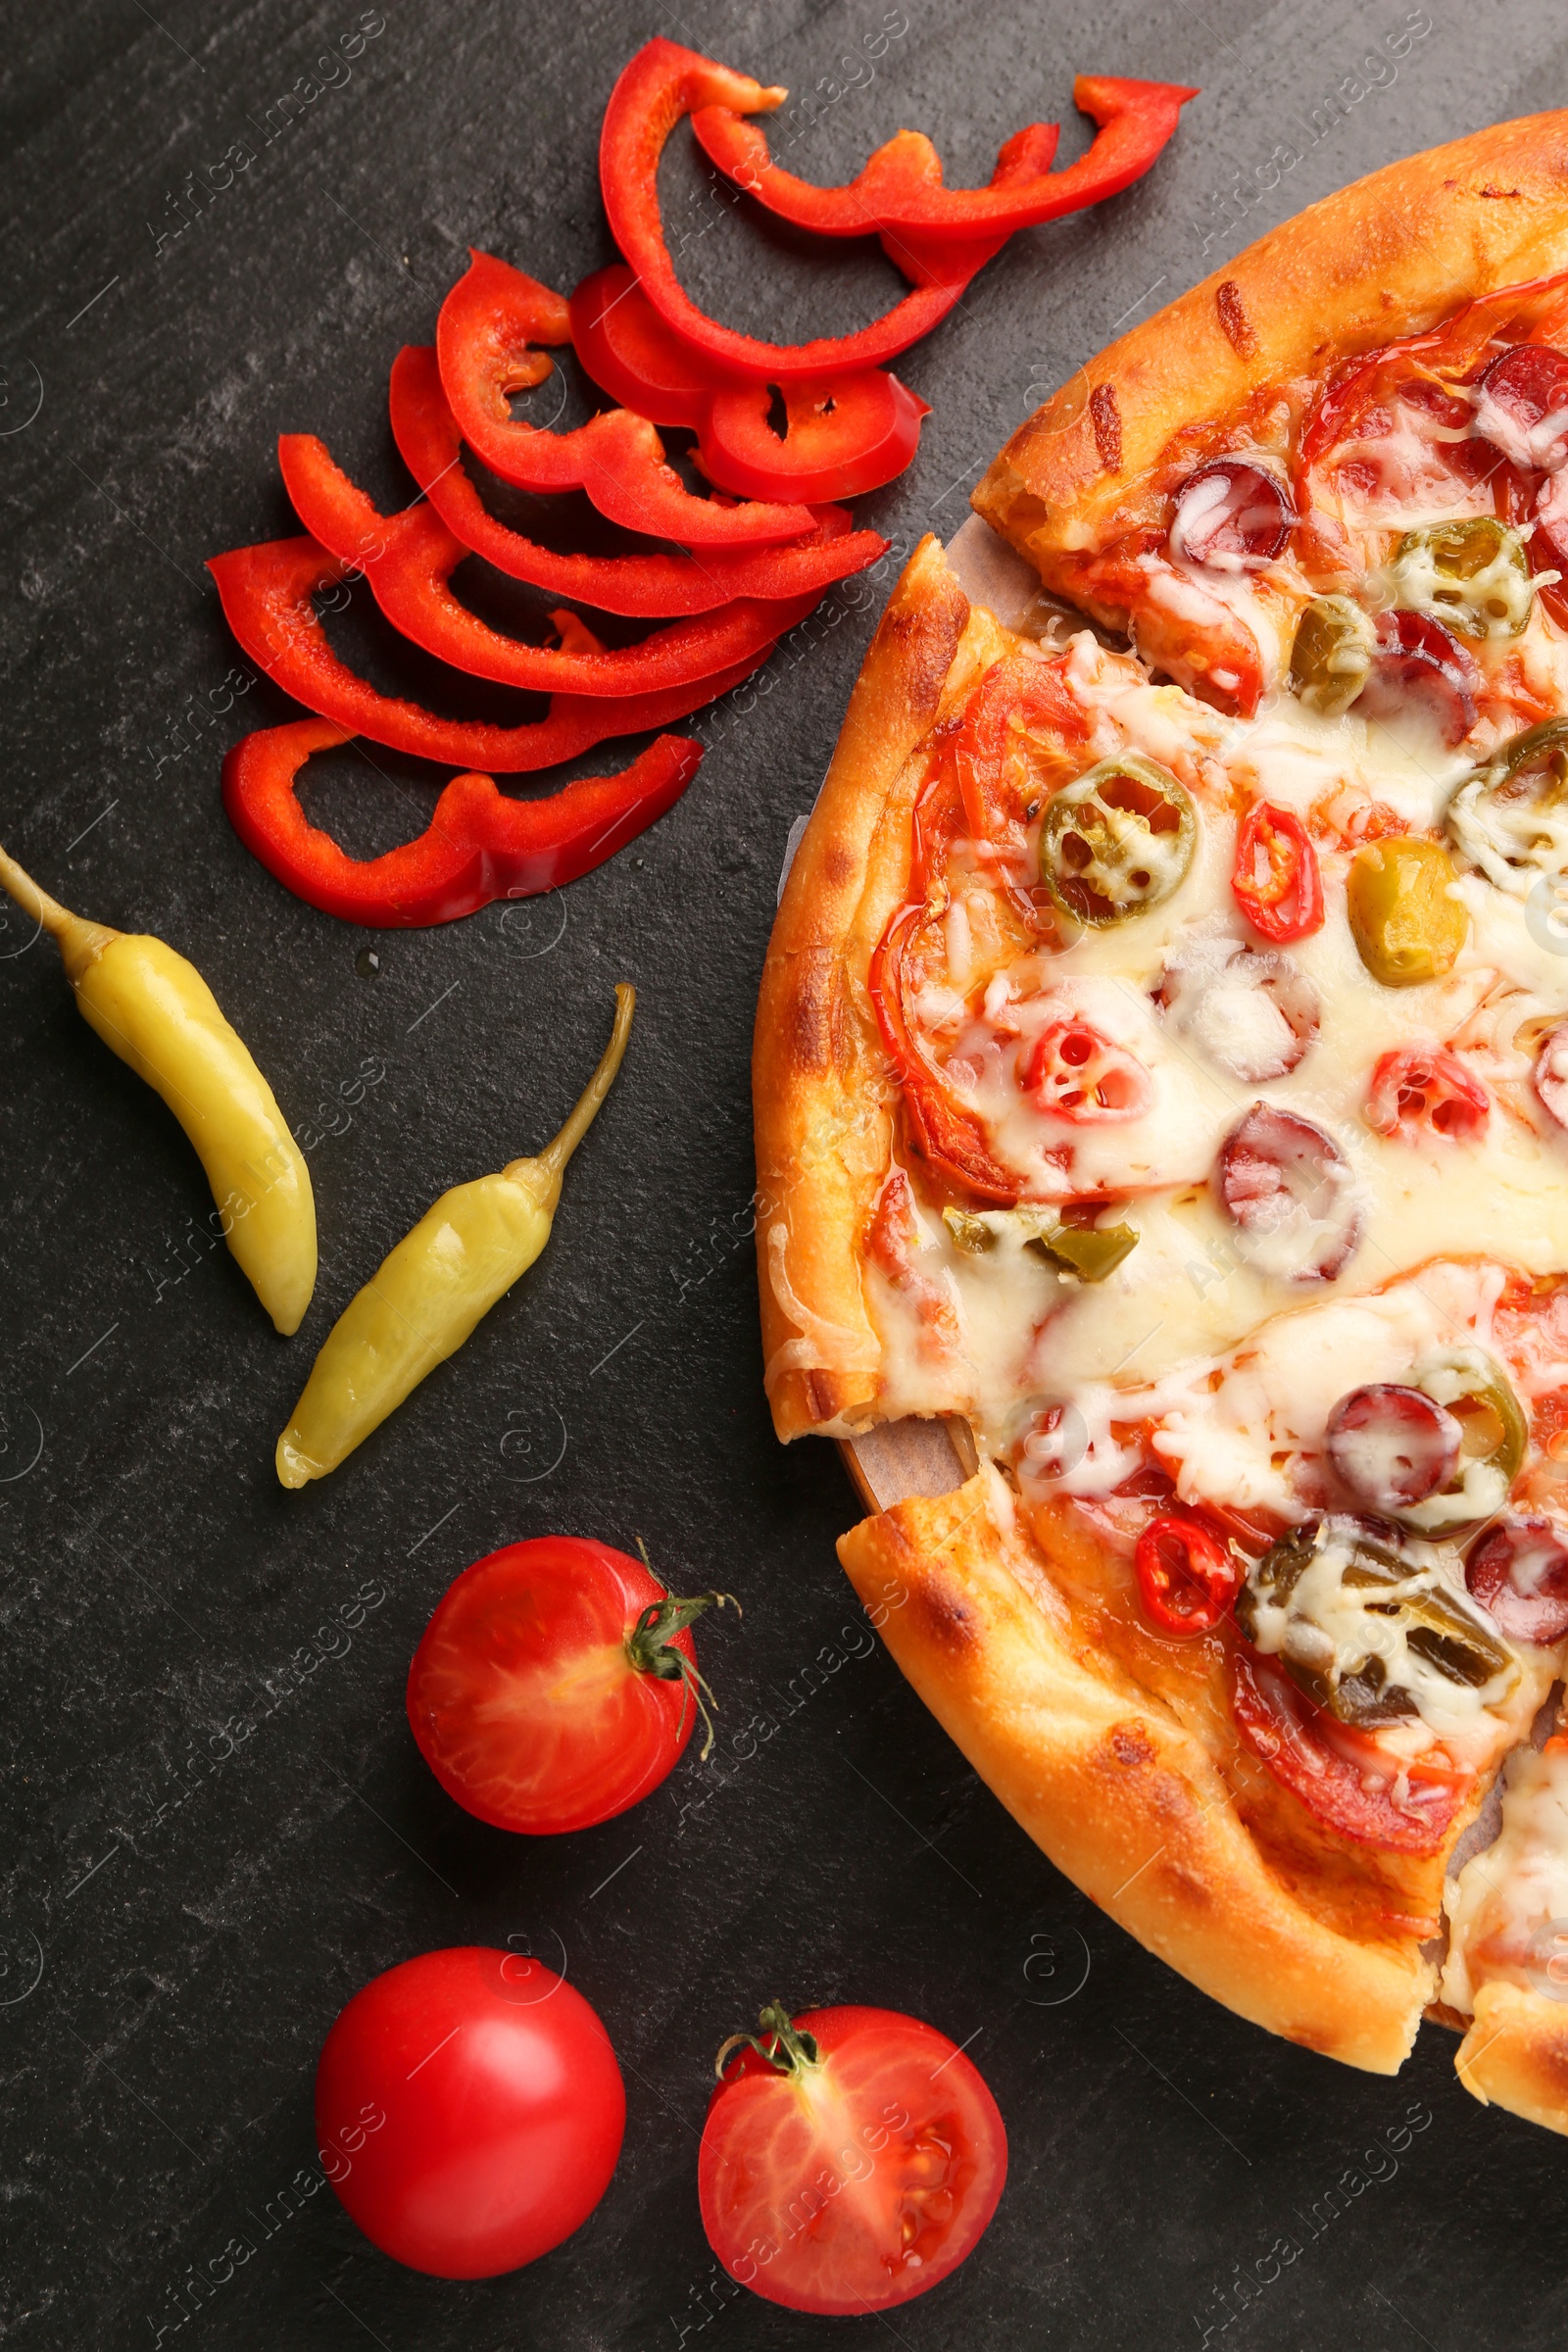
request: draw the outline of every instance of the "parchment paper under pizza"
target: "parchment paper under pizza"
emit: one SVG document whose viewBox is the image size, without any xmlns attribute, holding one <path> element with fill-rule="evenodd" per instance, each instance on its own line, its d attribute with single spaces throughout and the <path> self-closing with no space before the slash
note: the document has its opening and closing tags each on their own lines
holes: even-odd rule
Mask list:
<svg viewBox="0 0 1568 2352">
<path fill-rule="evenodd" d="M 764 1373 L 778 1432 L 863 1442 L 884 1425 L 948 1426 L 971 1465 L 857 1526 L 840 1554 L 906 1675 L 994 1790 L 1056 1865 L 1152 1950 L 1246 2018 L 1355 2067 L 1397 2069 L 1427 2011 L 1463 2031 L 1458 2073 L 1476 2096 L 1568 2130 L 1568 1740 L 1557 1727 L 1568 1615 L 1568 113 L 1502 125 L 1390 168 L 1303 213 L 1099 356 L 1018 431 L 989 469 L 955 547 L 918 547 L 875 634 L 783 898 L 761 987 L 755 1058 Z"/>
</svg>

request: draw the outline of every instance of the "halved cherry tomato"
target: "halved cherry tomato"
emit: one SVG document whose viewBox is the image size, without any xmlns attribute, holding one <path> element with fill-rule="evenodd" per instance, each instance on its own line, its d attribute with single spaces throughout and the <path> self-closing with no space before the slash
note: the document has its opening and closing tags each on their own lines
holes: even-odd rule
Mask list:
<svg viewBox="0 0 1568 2352">
<path fill-rule="evenodd" d="M 1195 1519 L 1172 1514 L 1154 1519 L 1139 1536 L 1135 1553 L 1135 1566 L 1145 1609 L 1155 1626 L 1166 1636 L 1186 1638 L 1212 1630 L 1229 1612 L 1242 1581 L 1242 1570 L 1213 1534 Z"/>
<path fill-rule="evenodd" d="M 1452 1053 L 1440 1047 L 1408 1046 L 1386 1053 L 1375 1065 L 1366 1104 L 1367 1122 L 1379 1133 L 1410 1143 L 1438 1138 L 1451 1142 L 1475 1142 L 1484 1135 L 1490 1116 L 1490 1099 L 1485 1088 Z"/>
<path fill-rule="evenodd" d="M 1409 1758 L 1390 1753 L 1368 1735 L 1335 1719 L 1315 1704 L 1274 1660 L 1238 1642 L 1233 1663 L 1233 1711 L 1239 1734 L 1276 1778 L 1317 1820 L 1360 1845 L 1426 1856 L 1439 1851 L 1474 1777 L 1440 1758 Z"/>
<path fill-rule="evenodd" d="M 1265 802 L 1252 805 L 1239 829 L 1232 888 L 1238 906 L 1250 926 L 1275 944 L 1292 941 L 1318 931 L 1325 919 L 1321 876 L 1316 851 L 1302 821 L 1294 812 Z"/>
<path fill-rule="evenodd" d="M 1038 1036 L 1022 1070 L 1022 1084 L 1041 1108 L 1078 1124 L 1126 1122 L 1145 1114 L 1152 1100 L 1152 1083 L 1146 1067 L 1134 1054 L 1080 1018 L 1070 1017 L 1054 1021 Z"/>
<path fill-rule="evenodd" d="M 1267 468 L 1243 461 L 1220 457 L 1200 466 L 1179 486 L 1170 533 L 1171 554 L 1215 570 L 1233 573 L 1259 569 L 1282 554 L 1298 518 L 1283 486 Z"/>
<path fill-rule="evenodd" d="M 598 1542 L 557 1535 L 514 1544 L 476 1561 L 453 1583 L 437 1607 L 414 1656 L 407 1689 L 408 1715 L 418 1747 L 443 1787 L 468 1811 L 497 1827 L 529 1834 L 559 1833 L 600 1824 L 640 1801 L 664 1780 L 683 1751 L 706 1698 L 688 1627 L 699 1613 L 731 1597 L 714 1592 L 674 1600 L 640 1562 Z"/>
<path fill-rule="evenodd" d="M 1006 2136 L 1001 2114 L 977 2069 L 945 2034 L 911 2017 L 878 2008 L 842 2006 L 790 2015 L 776 2004 L 761 2010 L 760 2035 L 735 2035 L 721 2047 L 699 2157 L 699 2195 L 704 2226 L 712 2249 L 732 2276 L 768 2301 L 818 2315 L 876 2312 L 907 2301 L 945 2278 L 972 2250 L 995 2213 L 1006 2176 Z"/>
<path fill-rule="evenodd" d="M 609 2185 L 620 2151 L 626 2111 L 622 2080 L 608 2034 L 590 2004 L 553 1970 L 519 1952 L 458 1946 L 426 1953 L 376 1976 L 348 2002 L 328 2033 L 316 2075 L 316 2118 L 321 2166 L 350 2217 L 379 2250 L 411 2268 L 447 2279 L 487 2278 L 520 2268 L 557 2246 L 588 2218 Z"/>
</svg>

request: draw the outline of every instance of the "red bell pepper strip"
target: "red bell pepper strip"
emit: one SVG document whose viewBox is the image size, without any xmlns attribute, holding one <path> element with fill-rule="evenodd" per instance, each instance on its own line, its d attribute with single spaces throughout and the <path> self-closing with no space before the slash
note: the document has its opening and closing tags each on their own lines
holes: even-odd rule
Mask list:
<svg viewBox="0 0 1568 2352">
<path fill-rule="evenodd" d="M 388 621 L 412 642 L 467 673 L 526 690 L 623 697 L 681 686 L 740 662 L 804 618 L 819 600 L 816 592 L 782 602 L 736 600 L 716 612 L 670 622 L 634 646 L 608 650 L 572 615 L 554 614 L 562 644 L 554 648 L 524 644 L 496 632 L 459 602 L 450 587 L 451 576 L 469 552 L 425 504 L 386 516 L 340 471 L 318 436 L 287 434 L 279 437 L 280 467 L 300 519 L 330 553 L 361 569 Z"/>
<path fill-rule="evenodd" d="M 912 459 L 928 406 L 883 369 L 868 369 L 782 387 L 787 425 L 782 439 L 769 420 L 771 390 L 760 382 L 730 377 L 691 362 L 624 265 L 614 265 L 588 277 L 571 297 L 570 314 L 577 356 L 598 384 L 623 405 L 661 424 L 689 426 L 698 433 L 694 462 L 718 488 L 744 497 L 822 499 L 858 496 L 896 478 Z"/>
<path fill-rule="evenodd" d="M 208 561 L 228 624 L 245 653 L 284 692 L 335 725 L 412 756 L 502 773 L 527 773 L 564 761 L 615 735 L 660 728 L 679 719 L 737 685 L 761 663 L 771 646 L 709 678 L 665 692 L 617 698 L 558 694 L 543 720 L 511 726 L 444 718 L 413 702 L 383 695 L 333 654 L 311 598 L 341 586 L 353 567 L 333 557 L 313 538 L 299 537 L 231 551 Z"/>
<path fill-rule="evenodd" d="M 472 249 L 471 268 L 447 296 L 437 319 L 437 354 L 443 386 L 462 434 L 485 465 L 506 481 L 536 492 L 583 489 L 599 512 L 622 526 L 690 547 L 751 546 L 801 539 L 813 529 L 815 520 L 804 504 L 733 505 L 693 495 L 666 461 L 654 425 L 622 408 L 606 411 L 572 432 L 557 433 L 512 417 L 510 393 L 540 380 L 538 342 L 558 344 L 570 340 L 564 300 L 506 263 Z"/>
<path fill-rule="evenodd" d="M 1181 107 L 1200 93 L 1194 88 L 1108 75 L 1083 74 L 1074 82 L 1074 104 L 1100 126 L 1088 152 L 1059 172 L 1038 164 L 1033 177 L 1016 184 L 973 189 L 945 187 L 937 153 L 917 134 L 902 132 L 875 153 L 853 182 L 827 189 L 798 178 L 771 162 L 764 132 L 736 107 L 710 103 L 693 113 L 692 130 L 710 160 L 741 188 L 782 219 L 821 234 L 844 237 L 876 232 L 961 241 L 1035 225 L 1115 195 L 1148 171 L 1176 129 Z M 1049 131 L 1054 144 L 1055 125 L 1030 125 L 1037 138 Z"/>
<path fill-rule="evenodd" d="M 883 246 L 916 288 L 879 319 L 852 334 L 786 347 L 748 336 L 709 318 L 680 288 L 663 234 L 657 194 L 658 165 L 667 137 L 683 115 L 712 104 L 745 113 L 773 111 L 786 95 L 659 36 L 630 61 L 615 83 L 602 126 L 600 160 L 602 193 L 612 233 L 656 310 L 691 353 L 740 376 L 782 384 L 883 365 L 930 331 L 956 304 L 974 275 L 1004 244 L 1006 232 L 981 233 L 970 241 L 888 234 Z M 1027 184 L 1048 168 L 1055 136 L 1037 125 L 1007 142 L 992 185 Z"/>
<path fill-rule="evenodd" d="M 497 899 L 530 896 L 575 879 L 602 863 L 670 808 L 697 770 L 703 747 L 686 739 L 663 735 L 617 777 L 577 780 L 539 800 L 514 800 L 500 793 L 490 776 L 470 772 L 454 777 L 441 793 L 428 826 L 418 838 L 369 861 L 353 858 L 306 817 L 295 791 L 298 772 L 310 755 L 352 740 L 347 730 L 315 717 L 250 734 L 230 749 L 222 765 L 223 806 L 242 841 L 280 883 L 308 904 L 344 920 L 381 927 L 434 925 L 473 912 Z"/>
<path fill-rule="evenodd" d="M 434 348 L 410 346 L 400 352 L 391 371 L 389 410 L 392 432 L 405 463 L 440 517 L 464 544 L 504 573 L 606 612 L 650 618 L 708 612 L 739 596 L 780 600 L 826 587 L 879 560 L 888 545 L 875 531 L 851 531 L 848 512 L 833 505 L 818 508 L 812 535 L 785 546 L 706 550 L 699 556 L 641 550 L 613 556 L 563 554 L 535 543 L 490 515 L 460 461 L 462 438 L 442 389 Z"/>
<path fill-rule="evenodd" d="M 1023 1182 L 995 1162 L 981 1119 L 956 1099 L 923 1053 L 906 1012 L 904 958 L 912 934 L 929 916 L 925 905 L 910 904 L 894 917 L 873 954 L 868 974 L 870 1002 L 902 1095 L 910 1141 L 937 1175 L 983 1200 L 1010 1207 L 1018 1201 Z"/>
<path fill-rule="evenodd" d="M 1320 867 L 1315 848 L 1299 816 L 1267 801 L 1251 806 L 1239 828 L 1232 884 L 1233 894 L 1249 924 L 1275 944 L 1293 941 L 1317 932 L 1325 918 Z"/>
</svg>

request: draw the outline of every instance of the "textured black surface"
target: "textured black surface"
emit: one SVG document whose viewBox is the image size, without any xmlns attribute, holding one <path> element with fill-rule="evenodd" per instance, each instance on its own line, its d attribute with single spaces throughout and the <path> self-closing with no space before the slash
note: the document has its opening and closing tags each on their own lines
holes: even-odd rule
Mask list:
<svg viewBox="0 0 1568 2352">
<path fill-rule="evenodd" d="M 1435 2029 L 1397 2082 L 1361 2079 L 1242 2026 L 1142 1953 L 1053 1874 L 928 1719 L 865 1629 L 832 1555 L 853 1497 L 826 1446 L 776 1447 L 761 1397 L 749 1243 L 751 1011 L 789 821 L 809 806 L 880 596 L 824 607 L 828 627 L 746 712 L 719 711 L 699 782 L 637 849 L 562 896 L 428 933 L 365 935 L 296 905 L 238 847 L 217 798 L 223 743 L 287 707 L 260 682 L 218 717 L 236 660 L 201 565 L 210 553 L 287 527 L 270 452 L 279 428 L 317 429 L 374 491 L 395 495 L 383 388 L 398 344 L 422 340 L 471 240 L 564 287 L 609 256 L 596 195 L 595 131 L 615 70 L 661 28 L 824 103 L 792 162 L 831 180 L 905 122 L 934 132 L 955 179 L 984 178 L 1001 136 L 1027 119 L 1070 114 L 1070 73 L 1093 67 L 1204 85 L 1153 177 L 1100 213 L 1018 238 L 902 373 L 935 405 L 914 469 L 860 512 L 903 540 L 958 526 L 966 488 L 1011 423 L 1117 327 L 1315 195 L 1431 141 L 1568 97 L 1568 40 L 1555 0 L 1430 0 L 1429 7 L 906 0 L 869 78 L 846 69 L 901 12 L 835 6 L 405 5 L 285 130 L 267 112 L 361 21 L 356 8 L 89 0 L 50 13 L 10 1 L 0 50 L 4 146 L 0 833 L 45 883 L 98 917 L 162 934 L 199 963 L 313 1144 L 323 1273 L 301 1337 L 280 1344 L 226 1256 L 192 1239 L 210 1203 L 179 1131 L 74 1015 L 52 954 L 12 914 L 0 939 L 4 1882 L 0 1915 L 0 2337 L 19 2346 L 551 2347 L 813 2344 L 829 2332 L 717 2281 L 696 2214 L 695 2156 L 711 2049 L 765 1997 L 888 2003 L 967 2039 L 1008 2121 L 1012 2177 L 992 2231 L 959 2275 L 886 2326 L 900 2345 L 1548 2346 L 1563 2338 L 1568 2151 L 1465 2096 Z M 369 1975 L 424 1947 L 512 1937 L 565 1963 L 613 2034 L 631 2098 L 625 2155 L 604 2205 L 566 2248 L 511 2279 L 455 2287 L 399 2271 L 357 2235 L 315 2167 L 311 2076 L 329 2020 Z M 647 1543 L 680 1586 L 733 1589 L 748 1614 L 702 1637 L 724 1711 L 720 1770 L 688 1762 L 642 1810 L 580 1838 L 524 1844 L 464 1816 L 419 1764 L 402 1715 L 407 1657 L 439 1592 L 473 1555 L 548 1528 Z M 328 1483 L 285 1496 L 270 1452 L 316 1345 L 377 1257 L 439 1191 L 547 1138 L 598 1051 L 619 976 L 643 991 L 626 1073 L 576 1166 L 549 1254 L 450 1367 Z M 786 334 L 850 325 L 897 290 L 887 267 L 852 250 L 816 262 L 708 197 L 683 132 L 665 170 L 689 282 L 731 318 Z M 431 778 L 388 760 L 403 794 L 349 759 L 312 793 L 363 852 L 417 829 Z M 256 158 L 176 235 L 175 194 L 240 139 Z"/>
</svg>

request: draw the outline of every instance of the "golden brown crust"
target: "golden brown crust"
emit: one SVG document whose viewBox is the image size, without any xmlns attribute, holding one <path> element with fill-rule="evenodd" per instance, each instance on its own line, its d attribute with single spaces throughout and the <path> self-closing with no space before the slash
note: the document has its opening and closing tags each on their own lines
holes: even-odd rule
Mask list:
<svg viewBox="0 0 1568 2352">
<path fill-rule="evenodd" d="M 759 1192 L 757 1231 L 766 1386 L 781 1440 L 832 1423 L 844 1429 L 871 1412 L 877 1396 L 880 1348 L 862 1298 L 858 1246 L 872 1199 L 890 1161 L 893 1090 L 865 985 L 871 951 L 904 896 L 909 868 L 910 811 L 924 767 L 918 752 L 950 694 L 971 675 L 996 624 L 970 629 L 970 608 L 933 536 L 924 538 L 906 566 L 867 652 L 817 805 L 790 872 L 764 964 L 755 1031 L 753 1075 Z"/>
<path fill-rule="evenodd" d="M 1494 2103 L 1516 2115 L 1559 2132 L 1568 2132 L 1568 2005 L 1508 1982 L 1489 1982 L 1477 1987 L 1475 2014 L 1455 2062 L 1461 2082 L 1482 2103 Z"/>
<path fill-rule="evenodd" d="M 1369 2071 L 1394 2072 L 1408 2050 L 1434 1984 L 1417 1918 L 1353 1900 L 1358 1859 L 1323 1832 L 1304 1863 L 1296 1800 L 1274 1785 L 1254 1803 L 1223 1751 L 1081 1636 L 1049 1556 L 1017 1522 L 1005 1483 L 988 1466 L 956 1492 L 903 1501 L 844 1537 L 840 1557 L 903 1671 L 972 1763 L 1045 1852 L 1132 1935 L 1213 1996 L 1267 2029 Z M 982 608 L 972 612 L 930 538 L 906 567 L 866 658 L 832 765 L 786 889 L 763 975 L 754 1063 L 760 1192 L 758 1230 L 767 1385 L 779 1436 L 862 1429 L 878 1417 L 880 1348 L 861 1287 L 861 1237 L 892 1150 L 895 1091 L 866 992 L 869 956 L 908 884 L 910 809 L 928 768 L 923 740 L 997 650 L 1000 631 Z M 1385 171 L 1299 216 L 1105 352 L 1012 438 L 973 501 L 1053 587 L 1072 591 L 1079 551 L 1162 514 L 1165 491 L 1148 478 L 1175 433 L 1235 416 L 1267 387 L 1323 375 L 1336 360 L 1422 328 L 1472 296 L 1568 268 L 1568 112 L 1500 126 Z M 1467 2088 L 1552 2129 L 1568 2127 L 1568 2009 L 1509 1986 L 1484 1985 L 1458 2062 Z"/>
<path fill-rule="evenodd" d="M 903 1672 L 984 1780 L 1054 1864 L 1150 1950 L 1237 2013 L 1288 2038 L 1371 2072 L 1393 2073 L 1408 2054 L 1434 1976 L 1412 1937 L 1360 1941 L 1333 1929 L 1268 1869 L 1238 1817 L 1229 1787 L 1201 1743 L 1149 1698 L 1074 1646 L 1043 1559 L 1012 1516 L 1004 1483 L 989 1467 L 952 1495 L 909 1500 L 849 1532 L 839 1543 L 840 1558 Z"/>
<path fill-rule="evenodd" d="M 1162 515 L 1162 494 L 1142 480 L 1177 430 L 1199 419 L 1226 416 L 1262 388 L 1322 371 L 1334 361 L 1419 330 L 1474 296 L 1568 268 L 1568 110 L 1500 124 L 1391 166 L 1306 209 L 1101 353 L 1013 435 L 973 494 L 973 506 L 1057 587 L 1068 584 L 1074 552 Z"/>
</svg>

